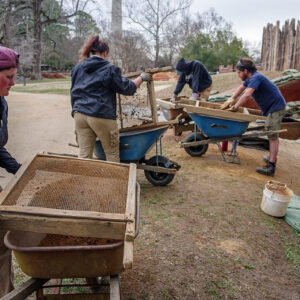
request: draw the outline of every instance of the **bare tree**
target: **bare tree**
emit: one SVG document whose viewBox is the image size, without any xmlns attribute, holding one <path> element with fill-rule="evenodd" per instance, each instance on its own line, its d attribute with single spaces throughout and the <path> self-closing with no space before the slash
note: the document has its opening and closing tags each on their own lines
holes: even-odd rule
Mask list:
<svg viewBox="0 0 300 300">
<path fill-rule="evenodd" d="M 5 46 L 10 47 L 10 32 L 9 28 L 11 21 L 12 7 L 13 5 L 11 1 L 5 0 L 1 6 L 0 8 L 1 10 L 1 20 L 2 34 L 1 41 Z"/>
<path fill-rule="evenodd" d="M 122 37 L 111 35 L 110 37 L 110 41 L 113 45 L 113 50 L 110 54 L 111 59 L 113 63 L 122 66 L 122 71 L 125 73 L 138 70 L 136 69 L 151 67 L 151 62 L 147 54 L 149 51 L 149 46 L 145 39 L 141 34 L 130 31 L 124 31 Z"/>
<path fill-rule="evenodd" d="M 41 69 L 40 67 L 41 63 L 42 41 L 42 32 L 44 27 L 50 24 L 61 22 L 63 22 L 77 15 L 78 11 L 84 11 L 85 8 L 88 2 L 92 2 L 94 0 L 59 0 L 61 1 L 53 0 L 11 0 L 7 1 L 14 5 L 15 10 L 12 12 L 29 10 L 31 11 L 33 32 L 33 60 L 32 77 L 36 79 L 41 79 Z"/>
<path fill-rule="evenodd" d="M 176 15 L 184 10 L 190 6 L 192 0 L 172 0 L 168 1 L 158 0 L 143 0 L 137 5 L 136 1 L 129 0 L 127 4 L 127 11 L 129 20 L 133 23 L 138 25 L 145 31 L 149 34 L 154 42 L 155 54 L 155 66 L 159 65 L 158 64 L 161 45 L 161 41 L 164 31 L 164 25 L 172 18 L 175 20 Z"/>
<path fill-rule="evenodd" d="M 61 21 L 69 19 L 75 16 L 78 12 L 80 10 L 84 11 L 84 8 L 89 1 L 90 0 L 75 0 L 77 1 L 72 0 L 72 7 L 70 12 L 66 14 L 64 8 L 64 7 L 68 5 L 67 1 L 61 0 L 59 7 L 59 11 L 56 17 L 52 17 L 43 9 L 42 4 L 44 0 L 31 0 L 32 10 L 33 8 L 34 28 L 34 38 L 33 53 L 34 51 L 33 60 L 34 60 L 33 67 L 33 72 L 32 77 L 36 79 L 41 79 L 41 70 L 40 66 L 41 60 L 41 50 L 42 28 L 47 25 Z"/>
</svg>

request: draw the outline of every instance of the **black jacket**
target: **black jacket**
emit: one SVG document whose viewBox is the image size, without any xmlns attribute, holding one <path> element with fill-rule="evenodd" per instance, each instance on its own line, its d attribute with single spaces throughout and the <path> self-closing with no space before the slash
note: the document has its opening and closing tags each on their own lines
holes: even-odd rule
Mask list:
<svg viewBox="0 0 300 300">
<path fill-rule="evenodd" d="M 2 96 L 0 99 L 0 167 L 4 168 L 8 171 L 7 172 L 15 174 L 20 167 L 21 166 L 7 151 L 4 147 L 8 140 L 7 121 L 7 117 L 8 109 L 6 100 Z"/>
<path fill-rule="evenodd" d="M 177 70 L 182 73 L 179 78 L 174 94 L 178 95 L 182 90 L 185 84 L 188 83 L 194 94 L 202 91 L 209 87 L 212 83 L 212 80 L 210 74 L 202 63 L 196 60 L 188 62 L 183 58 L 177 63 L 176 68 Z"/>
<path fill-rule="evenodd" d="M 116 93 L 127 95 L 133 95 L 136 91 L 136 85 L 129 79 L 122 77 L 120 68 L 117 67 L 98 56 L 93 56 L 86 59 L 82 62 L 76 65 L 72 71 L 71 75 L 72 79 L 71 93 L 72 115 L 77 111 L 86 115 L 101 118 L 112 119 L 116 119 Z"/>
</svg>

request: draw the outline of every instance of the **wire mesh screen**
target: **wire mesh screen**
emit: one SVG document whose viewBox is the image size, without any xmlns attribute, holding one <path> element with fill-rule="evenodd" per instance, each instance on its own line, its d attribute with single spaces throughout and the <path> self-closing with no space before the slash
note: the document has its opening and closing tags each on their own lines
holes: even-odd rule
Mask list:
<svg viewBox="0 0 300 300">
<path fill-rule="evenodd" d="M 108 213 L 117 213 L 124 214 L 126 209 L 127 192 L 129 176 L 129 166 L 124 166 L 81 160 L 63 158 L 38 156 L 34 159 L 11 192 L 1 205 L 31 206 L 56 209 L 99 212 Z"/>
<path fill-rule="evenodd" d="M 119 127 L 123 128 L 129 127 L 134 125 L 138 125 L 152 121 L 152 115 L 150 106 L 150 102 L 147 91 L 147 86 L 144 82 L 139 90 L 137 89 L 136 93 L 132 96 L 117 95 L 118 107 L 118 115 Z M 121 107 L 120 104 L 120 99 L 121 101 Z"/>
</svg>

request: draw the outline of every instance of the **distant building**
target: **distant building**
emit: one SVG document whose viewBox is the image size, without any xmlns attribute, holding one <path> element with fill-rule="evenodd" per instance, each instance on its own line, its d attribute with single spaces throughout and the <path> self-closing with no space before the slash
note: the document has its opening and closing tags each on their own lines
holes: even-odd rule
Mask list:
<svg viewBox="0 0 300 300">
<path fill-rule="evenodd" d="M 41 67 L 41 71 L 44 72 L 49 72 L 53 71 L 51 67 L 52 66 L 50 66 L 46 64 L 42 64 L 40 65 Z"/>
<path fill-rule="evenodd" d="M 233 72 L 233 65 L 227 65 L 227 67 L 224 67 L 224 65 L 220 65 L 219 68 L 219 73 L 226 73 Z"/>
</svg>

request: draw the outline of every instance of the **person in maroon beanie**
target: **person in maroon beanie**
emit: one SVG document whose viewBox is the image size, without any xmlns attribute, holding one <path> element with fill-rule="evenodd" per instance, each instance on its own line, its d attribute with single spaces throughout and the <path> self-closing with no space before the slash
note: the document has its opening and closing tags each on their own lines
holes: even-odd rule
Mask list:
<svg viewBox="0 0 300 300">
<path fill-rule="evenodd" d="M 4 97 L 8 95 L 11 87 L 14 85 L 14 78 L 16 74 L 19 62 L 19 55 L 11 49 L 0 46 L 0 167 L 5 168 L 10 173 L 15 174 L 21 165 L 10 155 L 4 147 L 8 140 L 7 119 L 8 108 L 7 103 Z M 3 239 L 6 231 L 1 228 L 1 222 L 0 224 L 0 297 L 2 297 L 13 289 L 13 276 L 11 255 L 11 251 L 5 247 Z"/>
</svg>

